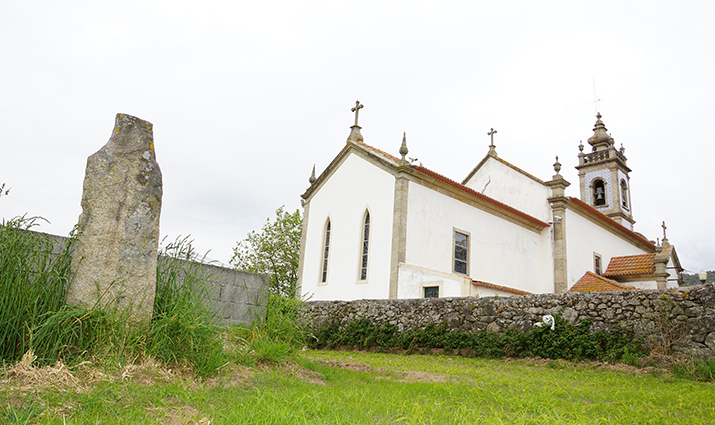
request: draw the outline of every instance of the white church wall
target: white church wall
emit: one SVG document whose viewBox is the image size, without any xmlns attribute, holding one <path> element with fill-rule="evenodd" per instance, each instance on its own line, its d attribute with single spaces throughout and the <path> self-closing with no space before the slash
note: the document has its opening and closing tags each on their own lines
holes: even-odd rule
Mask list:
<svg viewBox="0 0 715 425">
<path fill-rule="evenodd" d="M 544 185 L 515 170 L 499 161 L 490 157 L 470 180 L 466 182 L 465 186 L 528 214 L 545 222 L 550 221 L 550 209 L 547 199 L 550 195 L 550 189 Z"/>
<path fill-rule="evenodd" d="M 567 209 L 565 214 L 568 280 L 568 288 L 572 287 L 588 270 L 594 272 L 594 255 L 598 254 L 601 258 L 601 273 L 605 272 L 612 257 L 644 254 L 649 253 L 596 224 L 574 211 Z"/>
<path fill-rule="evenodd" d="M 353 153 L 348 156 L 310 200 L 301 287 L 303 296 L 309 295 L 314 300 L 344 300 L 388 298 L 389 285 L 395 177 Z M 367 208 L 370 213 L 370 231 L 368 277 L 363 283 L 359 279 L 364 213 Z M 331 220 L 331 236 L 327 282 L 321 282 L 325 237 L 324 230 L 328 216 Z"/>
<path fill-rule="evenodd" d="M 411 182 L 409 186 L 407 230 L 406 263 L 412 264 L 446 273 L 453 273 L 454 231 L 459 231 L 469 236 L 469 277 L 474 279 L 535 293 L 553 292 L 553 261 L 551 257 L 551 236 L 549 227 L 539 234 L 466 204 L 453 198 Z"/>
<path fill-rule="evenodd" d="M 440 297 L 462 297 L 471 295 L 470 291 L 471 287 L 471 279 L 451 273 L 446 273 L 435 270 L 404 263 L 400 263 L 398 273 L 398 298 L 402 299 L 409 298 L 424 298 L 424 288 L 438 286 Z"/>
</svg>

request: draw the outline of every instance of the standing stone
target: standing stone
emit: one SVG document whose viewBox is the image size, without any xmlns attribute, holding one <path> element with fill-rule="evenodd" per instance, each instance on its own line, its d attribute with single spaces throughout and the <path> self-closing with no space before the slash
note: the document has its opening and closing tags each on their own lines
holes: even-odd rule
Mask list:
<svg viewBox="0 0 715 425">
<path fill-rule="evenodd" d="M 160 214 L 162 198 L 162 175 L 155 157 L 152 127 L 151 123 L 126 114 L 117 114 L 112 135 L 105 146 L 88 158 L 81 202 L 82 212 L 79 218 L 79 235 L 73 259 L 74 279 L 68 290 L 66 303 L 98 308 L 117 307 L 122 310 L 128 309 L 133 319 L 142 320 L 151 318 L 155 293 Z"/>
</svg>

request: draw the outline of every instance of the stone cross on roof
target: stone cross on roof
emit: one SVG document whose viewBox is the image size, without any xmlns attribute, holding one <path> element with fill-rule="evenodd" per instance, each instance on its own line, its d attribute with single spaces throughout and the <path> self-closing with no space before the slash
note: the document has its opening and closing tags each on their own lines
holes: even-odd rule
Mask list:
<svg viewBox="0 0 715 425">
<path fill-rule="evenodd" d="M 495 144 L 494 146 L 493 138 L 497 131 L 492 128 L 491 128 L 490 132 L 487 133 L 487 135 L 491 136 L 491 143 L 489 147 L 489 154 L 491 154 L 496 155 Z"/>
<path fill-rule="evenodd" d="M 351 109 L 352 112 L 355 112 L 355 126 L 359 125 L 358 124 L 358 117 L 359 109 L 363 108 L 364 106 L 358 101 L 356 101 L 356 106 Z"/>
</svg>

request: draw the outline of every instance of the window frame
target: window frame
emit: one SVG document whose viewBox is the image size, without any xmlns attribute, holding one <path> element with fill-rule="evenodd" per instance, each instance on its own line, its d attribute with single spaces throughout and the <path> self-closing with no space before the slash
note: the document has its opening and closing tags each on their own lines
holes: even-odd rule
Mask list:
<svg viewBox="0 0 715 425">
<path fill-rule="evenodd" d="M 629 195 L 628 184 L 625 179 L 621 179 L 620 185 L 621 193 L 621 202 L 622 208 L 629 211 Z"/>
<path fill-rule="evenodd" d="M 594 273 L 600 276 L 603 274 L 603 262 L 602 255 L 595 252 L 593 254 L 593 263 Z"/>
<path fill-rule="evenodd" d="M 323 235 L 322 242 L 323 240 L 320 262 L 320 270 L 318 282 L 318 286 L 324 286 L 328 284 L 328 278 L 330 255 L 330 245 L 332 241 L 332 221 L 330 217 L 328 217 L 323 228 Z"/>
<path fill-rule="evenodd" d="M 592 197 L 593 195 L 592 204 L 595 207 L 608 207 L 607 184 L 602 178 L 597 178 L 592 181 Z M 597 202 L 596 194 L 597 186 L 600 182 L 603 188 L 603 203 L 599 204 Z"/>
<path fill-rule="evenodd" d="M 453 228 L 452 250 L 452 272 L 459 275 L 464 276 L 470 276 L 470 258 L 471 246 L 470 248 L 471 234 L 461 229 Z M 457 236 L 458 234 L 466 237 L 466 246 L 462 246 L 466 251 L 466 260 L 457 259 Z M 457 270 L 457 261 L 464 262 L 465 264 L 466 272 L 463 273 Z"/>
<path fill-rule="evenodd" d="M 360 231 L 360 241 L 358 253 L 357 284 L 363 284 L 368 283 L 369 277 L 371 235 L 373 224 L 369 208 L 366 208 L 362 216 Z M 363 270 L 364 272 L 364 278 L 363 275 Z"/>
</svg>

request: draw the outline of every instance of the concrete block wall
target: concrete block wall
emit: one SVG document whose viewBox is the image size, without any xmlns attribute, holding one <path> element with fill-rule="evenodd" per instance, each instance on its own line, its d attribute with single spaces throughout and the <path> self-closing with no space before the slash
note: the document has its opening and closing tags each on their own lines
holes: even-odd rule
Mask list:
<svg viewBox="0 0 715 425">
<path fill-rule="evenodd" d="M 269 282 L 269 276 L 261 274 L 251 273 L 210 264 L 199 263 L 186 260 L 171 259 L 183 263 L 185 268 L 191 267 L 194 274 L 204 277 L 209 283 L 207 303 L 216 314 L 217 322 L 224 325 L 241 324 L 249 324 L 256 320 L 263 320 L 265 316 L 265 310 L 267 302 Z M 66 237 L 37 232 L 32 232 L 47 236 L 53 242 L 53 253 L 57 256 L 61 252 L 66 241 Z M 167 260 L 160 256 L 158 261 L 159 267 Z"/>
</svg>

